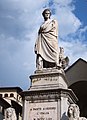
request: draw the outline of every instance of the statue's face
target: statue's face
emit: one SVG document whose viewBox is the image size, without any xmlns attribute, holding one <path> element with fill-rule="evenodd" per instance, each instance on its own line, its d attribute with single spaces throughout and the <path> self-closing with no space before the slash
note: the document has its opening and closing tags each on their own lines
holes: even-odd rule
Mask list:
<svg viewBox="0 0 87 120">
<path fill-rule="evenodd" d="M 75 109 L 71 106 L 69 109 L 69 114 L 72 115 L 74 110 Z"/>
<path fill-rule="evenodd" d="M 12 115 L 12 111 L 10 110 L 8 111 L 7 112 L 7 118 L 11 117 Z"/>
<path fill-rule="evenodd" d="M 45 11 L 44 16 L 45 20 L 46 19 L 50 18 L 50 11 L 46 10 L 48 11 Z"/>
</svg>

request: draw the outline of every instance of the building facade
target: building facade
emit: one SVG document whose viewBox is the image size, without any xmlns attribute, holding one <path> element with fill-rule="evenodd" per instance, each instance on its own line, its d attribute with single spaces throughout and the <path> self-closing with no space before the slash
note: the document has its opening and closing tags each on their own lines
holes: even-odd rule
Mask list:
<svg viewBox="0 0 87 120">
<path fill-rule="evenodd" d="M 87 118 L 87 62 L 84 60 L 80 58 L 81 59 L 79 59 L 66 70 L 66 75 L 68 82 L 68 87 L 73 90 L 73 91 L 76 95 L 78 99 L 77 103 L 80 108 L 80 112 L 81 116 L 83 116 Z"/>
<path fill-rule="evenodd" d="M 20 94 L 21 91 L 22 93 L 22 89 L 19 87 L 1 87 L 0 90 L 0 98 L 2 101 L 0 103 L 0 107 L 1 115 L 0 113 L 1 118 L 3 118 L 5 117 L 5 110 L 10 107 L 14 108 L 16 113 L 17 119 L 18 120 L 22 120 L 22 107 L 23 103 L 22 102 L 22 98 Z M 3 119 L 0 119 L 1 120 Z"/>
</svg>

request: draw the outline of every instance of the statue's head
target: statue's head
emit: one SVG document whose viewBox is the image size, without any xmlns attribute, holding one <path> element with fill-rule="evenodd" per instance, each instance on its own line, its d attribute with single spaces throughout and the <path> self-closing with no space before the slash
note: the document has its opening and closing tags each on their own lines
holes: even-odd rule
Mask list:
<svg viewBox="0 0 87 120">
<path fill-rule="evenodd" d="M 9 118 L 12 116 L 13 112 L 14 111 L 10 108 L 9 107 L 6 111 L 6 115 L 8 119 Z"/>
<path fill-rule="evenodd" d="M 16 120 L 16 116 L 15 109 L 13 108 L 7 108 L 6 110 L 6 114 L 5 118 L 6 120 L 11 119 L 12 119 Z"/>
<path fill-rule="evenodd" d="M 80 111 L 78 105 L 74 104 L 70 104 L 70 106 L 68 108 L 68 117 L 71 118 L 69 117 L 73 116 L 73 118 L 78 118 L 80 113 Z"/>
<path fill-rule="evenodd" d="M 60 53 L 64 53 L 64 48 L 62 47 L 60 47 Z"/>
<path fill-rule="evenodd" d="M 45 9 L 42 13 L 42 14 L 45 20 L 45 18 L 50 18 L 51 14 L 51 13 L 50 9 Z"/>
</svg>

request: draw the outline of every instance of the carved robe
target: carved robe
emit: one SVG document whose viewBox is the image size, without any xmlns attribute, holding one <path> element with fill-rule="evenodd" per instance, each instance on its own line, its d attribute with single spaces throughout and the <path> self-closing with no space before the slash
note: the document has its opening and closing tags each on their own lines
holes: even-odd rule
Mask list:
<svg viewBox="0 0 87 120">
<path fill-rule="evenodd" d="M 59 63 L 59 59 L 58 46 L 58 38 L 57 40 L 58 36 L 58 25 L 56 20 L 52 20 L 48 19 L 50 20 L 45 21 L 41 26 L 39 30 L 38 38 L 37 39 L 35 44 L 35 48 L 36 54 L 41 56 L 42 58 L 43 59 L 48 62 L 56 63 L 57 64 Z"/>
</svg>

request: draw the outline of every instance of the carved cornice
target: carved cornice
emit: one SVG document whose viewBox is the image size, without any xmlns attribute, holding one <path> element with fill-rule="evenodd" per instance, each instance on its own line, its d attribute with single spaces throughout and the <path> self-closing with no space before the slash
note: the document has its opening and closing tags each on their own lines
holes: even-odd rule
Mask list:
<svg viewBox="0 0 87 120">
<path fill-rule="evenodd" d="M 64 89 L 58 88 L 60 89 L 53 90 L 49 90 L 35 91 L 27 91 L 23 92 L 24 98 L 24 99 L 28 101 L 33 102 L 38 101 L 36 102 L 41 101 L 57 101 L 57 100 L 62 98 L 60 97 L 68 98 L 68 101 L 76 102 L 77 101 L 77 97 L 75 95 L 72 90 L 68 89 Z"/>
</svg>

